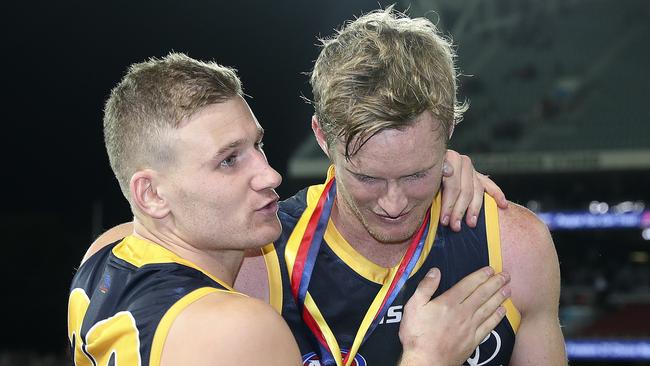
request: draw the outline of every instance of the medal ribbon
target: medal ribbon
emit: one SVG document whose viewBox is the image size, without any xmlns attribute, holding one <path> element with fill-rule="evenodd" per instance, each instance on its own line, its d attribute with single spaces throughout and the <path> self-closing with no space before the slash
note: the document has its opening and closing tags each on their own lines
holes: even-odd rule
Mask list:
<svg viewBox="0 0 650 366">
<path fill-rule="evenodd" d="M 286 257 L 290 273 L 291 290 L 304 322 L 310 330 L 317 341 L 320 349 L 321 363 L 326 364 L 331 364 L 335 362 L 337 366 L 349 366 L 361 345 L 365 342 L 381 320 L 407 280 L 415 267 L 422 253 L 429 229 L 430 211 L 426 213 L 424 221 L 409 245 L 405 254 L 397 267 L 391 270 L 389 279 L 384 284 L 370 306 L 358 330 L 351 348 L 343 358 L 337 341 L 323 316 L 308 292 L 308 288 L 321 243 L 328 223 L 336 194 L 336 184 L 333 176 L 327 182 L 311 214 L 306 210 L 305 214 L 309 216 L 303 234 L 297 233 L 296 237 L 292 234 L 289 240 L 301 240 L 296 250 L 291 250 L 287 244 Z M 307 217 L 303 216 L 301 221 Z"/>
</svg>

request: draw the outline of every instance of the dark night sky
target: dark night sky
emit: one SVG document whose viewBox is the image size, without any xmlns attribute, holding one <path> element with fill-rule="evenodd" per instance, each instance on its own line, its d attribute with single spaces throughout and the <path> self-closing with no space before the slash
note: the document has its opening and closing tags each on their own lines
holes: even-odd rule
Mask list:
<svg viewBox="0 0 650 366">
<path fill-rule="evenodd" d="M 4 5 L 3 38 L 3 112 L 5 118 L 2 149 L 2 186 L 5 193 L 0 218 L 5 239 L 2 263 L 5 314 L 11 310 L 15 316 L 6 317 L 0 343 L 0 348 L 60 351 L 65 348 L 65 311 L 69 281 L 92 236 L 93 202 L 103 215 L 98 225 L 105 228 L 130 219 L 127 206 L 110 171 L 104 150 L 101 123 L 103 103 L 110 90 L 119 80 L 129 64 L 154 56 L 163 56 L 174 49 L 200 59 L 210 59 L 238 69 L 252 108 L 267 131 L 266 150 L 272 165 L 284 174 L 287 158 L 302 139 L 309 138 L 311 109 L 299 96 L 310 96 L 307 78 L 302 73 L 310 70 L 317 53 L 316 37 L 328 35 L 345 20 L 380 6 L 377 1 L 332 2 L 294 1 L 271 2 L 267 1 L 229 3 L 220 1 L 67 2 L 13 2 Z M 38 334 L 38 341 L 24 341 L 30 335 Z M 279 191 L 283 198 L 292 192 Z"/>
</svg>

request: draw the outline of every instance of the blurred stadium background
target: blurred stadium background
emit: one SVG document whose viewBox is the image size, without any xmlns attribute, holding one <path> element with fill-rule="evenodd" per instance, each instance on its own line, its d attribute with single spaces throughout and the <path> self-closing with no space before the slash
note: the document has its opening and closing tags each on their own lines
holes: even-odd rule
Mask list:
<svg viewBox="0 0 650 366">
<path fill-rule="evenodd" d="M 451 147 L 472 157 L 478 170 L 488 173 L 502 186 L 510 199 L 532 209 L 546 222 L 553 234 L 562 268 L 561 320 L 572 364 L 601 364 L 619 362 L 650 362 L 650 205 L 648 190 L 650 180 L 650 110 L 644 100 L 649 96 L 650 66 L 648 3 L 641 1 L 487 1 L 424 0 L 409 2 L 411 15 L 434 16 L 441 27 L 449 32 L 458 46 L 461 93 L 471 106 L 451 140 Z M 307 139 L 289 162 L 289 176 L 306 180 L 320 179 L 328 163 L 313 140 Z"/>
<path fill-rule="evenodd" d="M 128 64 L 175 50 L 238 67 L 255 114 L 267 130 L 267 153 L 271 162 L 286 177 L 279 194 L 284 198 L 307 184 L 321 181 L 327 162 L 309 133 L 310 108 L 299 96 L 311 97 L 306 77 L 300 73 L 309 71 L 317 53 L 316 37 L 328 35 L 345 20 L 391 2 L 357 1 L 326 4 L 312 1 L 232 2 L 191 1 L 186 3 L 160 2 L 93 4 L 78 2 L 8 5 L 4 64 L 7 89 L 8 126 L 5 132 L 3 185 L 6 195 L 0 214 L 5 241 L 2 270 L 4 329 L 0 338 L 0 365 L 66 365 L 65 309 L 68 283 L 88 243 L 104 229 L 130 219 L 128 209 L 112 177 L 103 150 L 101 130 L 101 104 Z M 477 169 L 492 176 L 511 200 L 533 209 L 551 228 L 562 268 L 561 320 L 572 365 L 650 365 L 650 175 L 650 3 L 646 0 L 416 0 L 397 2 L 396 8 L 434 20 L 457 43 L 461 94 L 471 105 L 451 141 L 451 147 L 472 157 Z"/>
</svg>

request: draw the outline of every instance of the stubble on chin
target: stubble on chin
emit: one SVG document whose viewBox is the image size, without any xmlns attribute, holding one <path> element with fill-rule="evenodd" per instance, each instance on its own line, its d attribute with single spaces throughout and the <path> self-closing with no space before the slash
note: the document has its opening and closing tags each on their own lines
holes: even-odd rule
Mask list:
<svg viewBox="0 0 650 366">
<path fill-rule="evenodd" d="M 378 230 L 376 230 L 365 223 L 364 225 L 369 234 L 377 241 L 383 244 L 391 245 L 392 244 L 402 244 L 407 241 L 410 240 L 417 231 L 417 228 L 409 230 L 400 235 L 391 235 L 383 233 Z"/>
</svg>

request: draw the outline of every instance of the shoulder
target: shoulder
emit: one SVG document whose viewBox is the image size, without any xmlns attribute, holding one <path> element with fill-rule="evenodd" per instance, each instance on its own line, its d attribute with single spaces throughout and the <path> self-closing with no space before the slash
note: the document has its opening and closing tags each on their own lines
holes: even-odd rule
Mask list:
<svg viewBox="0 0 650 366">
<path fill-rule="evenodd" d="M 281 317 L 268 305 L 261 301 L 234 293 L 220 291 L 206 296 L 187 306 L 173 322 L 163 348 L 162 358 L 163 364 L 184 364 L 201 365 L 224 364 L 252 365 L 257 364 L 286 365 L 298 364 L 300 359 L 299 353 L 295 342 L 288 327 Z"/>
<path fill-rule="evenodd" d="M 108 245 L 113 243 L 124 238 L 129 235 L 133 232 L 133 223 L 129 222 L 118 225 L 101 234 L 90 246 L 86 252 L 82 260 L 82 264 L 89 258 L 96 253 Z"/>
<path fill-rule="evenodd" d="M 519 205 L 511 203 L 508 208 L 499 210 L 499 222 L 503 268 L 511 274 L 512 297 L 514 304 L 524 313 L 540 307 L 557 306 L 559 295 L 560 277 L 558 260 L 554 244 L 547 226 L 531 211 Z"/>
<path fill-rule="evenodd" d="M 508 209 L 499 209 L 499 222 L 502 241 L 522 240 L 530 243 L 534 248 L 527 248 L 527 252 L 531 249 L 535 249 L 543 251 L 553 245 L 547 226 L 533 212 L 522 206 L 514 203 L 510 203 Z"/>
</svg>

